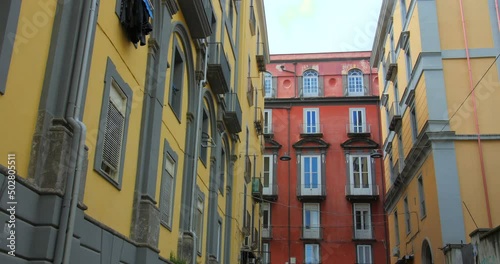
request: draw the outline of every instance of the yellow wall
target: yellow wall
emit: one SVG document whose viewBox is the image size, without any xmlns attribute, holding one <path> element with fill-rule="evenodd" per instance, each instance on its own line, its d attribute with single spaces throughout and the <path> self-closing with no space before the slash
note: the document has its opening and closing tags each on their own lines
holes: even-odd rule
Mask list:
<svg viewBox="0 0 500 264">
<path fill-rule="evenodd" d="M 19 18 L 26 18 L 19 21 L 10 65 L 7 79 L 5 95 L 0 95 L 0 116 L 4 125 L 0 132 L 0 136 L 3 140 L 0 150 L 0 164 L 7 164 L 7 154 L 16 153 L 16 166 L 17 174 L 24 178 L 28 177 L 28 167 L 38 113 L 38 109 L 45 75 L 46 66 L 49 50 L 56 4 L 56 0 L 50 0 L 47 9 L 42 9 L 36 1 L 22 1 Z M 47 18 L 42 21 L 35 20 L 35 18 Z"/>
<path fill-rule="evenodd" d="M 442 241 L 440 227 L 439 207 L 436 202 L 438 198 L 435 180 L 433 155 L 429 154 L 420 169 L 404 191 L 394 210 L 389 214 L 390 245 L 391 251 L 396 245 L 395 240 L 394 211 L 397 210 L 398 216 L 400 242 L 399 247 L 401 256 L 408 254 L 414 254 L 415 258 L 414 263 L 421 263 L 421 250 L 423 239 L 430 241 L 434 263 L 444 263 L 444 255 L 439 248 L 442 247 Z M 421 175 L 423 180 L 426 205 L 426 216 L 422 218 L 420 211 L 420 202 L 418 190 L 418 176 Z M 404 203 L 404 197 L 407 197 L 409 206 L 411 226 L 411 232 L 407 235 L 406 230 Z M 392 263 L 396 263 L 396 257 L 391 258 Z"/>
</svg>

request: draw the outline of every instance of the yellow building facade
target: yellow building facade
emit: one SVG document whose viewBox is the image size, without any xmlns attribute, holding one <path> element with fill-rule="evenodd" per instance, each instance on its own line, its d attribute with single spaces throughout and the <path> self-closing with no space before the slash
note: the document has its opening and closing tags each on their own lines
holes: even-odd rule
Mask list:
<svg viewBox="0 0 500 264">
<path fill-rule="evenodd" d="M 0 4 L 0 115 L 7 126 L 0 131 L 0 220 L 5 222 L 0 244 L 0 263 L 26 263 L 30 260 L 45 263 L 249 263 L 261 257 L 260 215 L 263 138 L 262 131 L 263 88 L 265 65 L 269 61 L 264 5 L 262 0 L 243 1 L 225 0 L 195 0 L 35 1 L 6 0 Z"/>
<path fill-rule="evenodd" d="M 447 1 L 384 0 L 382 6 L 372 52 L 371 66 L 379 68 L 379 81 L 381 89 L 381 111 L 386 191 L 385 207 L 390 231 L 390 247 L 393 263 L 467 263 L 457 260 L 458 255 L 465 260 L 468 256 L 463 249 L 471 242 L 470 233 L 479 228 L 493 228 L 500 225 L 500 207 L 494 205 L 500 198 L 500 181 L 496 174 L 500 167 L 498 148 L 500 144 L 500 123 L 496 122 L 494 116 L 500 103 L 499 77 L 500 73 L 500 43 L 498 3 L 494 0 L 475 1 L 469 0 Z"/>
</svg>

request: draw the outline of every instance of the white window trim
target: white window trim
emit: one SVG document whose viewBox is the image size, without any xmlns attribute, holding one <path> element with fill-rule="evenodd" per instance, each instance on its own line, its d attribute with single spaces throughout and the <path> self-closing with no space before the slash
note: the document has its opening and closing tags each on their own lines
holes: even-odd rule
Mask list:
<svg viewBox="0 0 500 264">
<path fill-rule="evenodd" d="M 353 207 L 354 215 L 354 221 L 355 238 L 358 239 L 372 239 L 373 237 L 372 232 L 373 226 L 372 228 L 371 209 L 370 204 L 366 203 L 355 203 Z M 361 223 L 362 228 L 361 229 L 357 229 L 357 221 L 356 217 L 358 211 L 362 213 L 360 214 L 363 216 L 363 212 L 367 212 L 368 214 L 368 223 Z M 367 229 L 363 228 L 363 226 L 367 226 L 368 228 Z M 361 217 L 361 220 L 364 221 L 363 217 Z"/>
<path fill-rule="evenodd" d="M 319 244 L 305 244 L 304 247 L 304 263 L 307 264 L 315 264 L 320 263 L 320 252 Z M 311 247 L 313 255 L 311 256 L 312 260 L 311 262 L 308 258 L 307 251 L 308 253 L 308 247 Z"/>
<path fill-rule="evenodd" d="M 311 134 L 320 133 L 320 117 L 319 108 L 304 108 L 303 111 L 303 122 L 302 133 L 307 134 Z M 308 122 L 307 115 L 308 112 L 314 113 L 317 122 L 309 124 Z M 311 131 L 315 131 L 313 132 L 308 132 L 308 131 L 309 126 L 311 130 Z"/>
<path fill-rule="evenodd" d="M 321 234 L 321 221 L 320 204 L 316 203 L 304 203 L 303 208 L 303 236 L 304 238 L 308 238 L 319 239 Z M 310 222 L 311 221 L 310 225 L 307 225 L 307 218 L 306 216 L 307 212 L 315 212 L 317 213 L 317 217 L 316 221 L 313 221 L 312 216 L 311 214 L 310 218 Z"/>
<path fill-rule="evenodd" d="M 269 178 L 269 187 L 263 186 L 263 194 L 266 195 L 271 195 L 273 194 L 273 190 L 274 178 L 273 180 L 274 174 L 274 155 L 264 155 L 264 165 L 265 163 L 265 158 L 268 158 L 269 162 L 269 172 L 268 170 Z M 263 169 L 264 171 L 264 166 Z M 264 185 L 264 180 L 263 183 Z"/>
<path fill-rule="evenodd" d="M 348 88 L 347 88 L 349 97 L 350 96 L 360 96 L 364 95 L 364 86 L 365 86 L 363 77 L 363 73 L 361 70 L 357 69 L 353 69 L 348 72 L 347 79 L 348 85 L 347 83 Z M 356 85 L 357 81 L 361 83 L 361 88 Z M 356 91 L 360 89 L 362 91 Z M 354 86 L 350 85 L 353 84 Z"/>
<path fill-rule="evenodd" d="M 263 263 L 261 264 L 269 264 L 270 262 L 270 258 L 269 243 L 263 243 L 262 249 L 263 253 L 262 251 L 263 259 L 262 257 Z"/>
<path fill-rule="evenodd" d="M 372 249 L 371 245 L 357 245 L 357 263 L 362 264 L 369 264 L 373 263 L 372 254 Z M 365 253 L 365 250 L 368 249 L 369 252 L 367 256 Z M 363 259 L 361 255 L 363 255 L 364 258 Z"/>
<path fill-rule="evenodd" d="M 349 166 L 350 188 L 351 194 L 362 195 L 371 195 L 372 193 L 373 188 L 372 181 L 372 166 L 371 162 L 372 162 L 370 155 L 349 155 Z M 360 186 L 356 187 L 354 183 L 354 176 L 355 178 L 354 171 L 354 158 L 365 158 L 367 159 L 368 181 L 368 187 L 363 187 L 362 177 L 360 180 Z"/>
<path fill-rule="evenodd" d="M 301 195 L 321 195 L 322 186 L 321 167 L 321 156 L 319 155 L 301 155 Z M 304 167 L 305 162 L 305 158 L 317 158 L 317 165 L 318 169 L 317 176 L 318 177 L 317 181 L 318 183 L 316 188 L 314 188 L 311 181 L 309 187 L 306 187 L 305 180 L 305 165 Z"/>
<path fill-rule="evenodd" d="M 350 108 L 349 111 L 349 129 L 350 133 L 365 133 L 369 131 L 367 131 L 366 116 L 366 109 L 364 108 Z M 353 113 L 356 112 L 361 112 L 361 125 L 357 124 L 357 123 L 353 118 Z"/>
<path fill-rule="evenodd" d="M 309 97 L 310 96 L 318 96 L 319 94 L 319 73 L 313 70 L 307 70 L 307 71 L 303 73 L 303 82 L 302 84 L 303 96 Z M 311 85 L 306 87 L 306 80 L 310 80 L 310 82 L 314 82 L 315 79 L 315 82 L 316 86 Z"/>
<path fill-rule="evenodd" d="M 263 96 L 266 98 L 273 97 L 273 77 L 270 73 L 266 72 L 265 74 L 264 83 L 264 91 L 265 95 Z M 270 89 L 267 89 L 268 88 Z"/>
<path fill-rule="evenodd" d="M 272 133 L 272 109 L 265 109 L 264 112 L 264 134 L 267 134 Z M 267 119 L 265 118 L 266 116 L 267 113 Z"/>
</svg>

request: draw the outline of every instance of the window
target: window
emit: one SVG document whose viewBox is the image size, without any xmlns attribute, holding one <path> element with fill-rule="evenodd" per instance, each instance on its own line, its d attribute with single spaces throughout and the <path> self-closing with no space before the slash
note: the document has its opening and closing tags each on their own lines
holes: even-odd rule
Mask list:
<svg viewBox="0 0 500 264">
<path fill-rule="evenodd" d="M 318 244 L 305 244 L 305 258 L 304 263 L 307 264 L 318 264 L 320 263 L 319 246 Z"/>
<path fill-rule="evenodd" d="M 320 219 L 320 205 L 316 203 L 312 204 L 305 203 L 303 207 L 303 224 L 304 222 L 303 231 L 303 239 L 319 239 L 321 234 Z"/>
<path fill-rule="evenodd" d="M 305 155 L 301 157 L 302 166 L 301 167 L 302 172 L 301 173 L 301 195 L 321 195 L 321 172 L 320 155 L 311 155 L 309 156 Z"/>
<path fill-rule="evenodd" d="M 197 246 L 197 252 L 201 257 L 202 251 L 203 236 L 203 232 L 204 216 L 203 218 L 204 210 L 204 200 L 199 194 L 197 199 L 196 206 L 194 214 L 195 232 L 197 237 L 196 248 Z"/>
<path fill-rule="evenodd" d="M 99 128 L 94 169 L 117 188 L 121 188 L 127 133 L 132 97 L 132 91 L 120 76 L 111 60 L 108 58 L 104 84 L 104 89 Z"/>
<path fill-rule="evenodd" d="M 303 111 L 304 115 L 304 121 L 303 128 L 302 132 L 308 134 L 320 133 L 319 118 L 319 109 L 315 108 L 313 109 L 309 108 L 305 108 Z"/>
<path fill-rule="evenodd" d="M 204 108 L 202 112 L 202 125 L 201 129 L 202 129 L 201 133 L 200 148 L 200 157 L 201 161 L 205 164 L 207 163 L 207 157 L 208 147 L 211 143 L 211 138 L 208 132 L 209 132 L 209 120 L 207 112 L 208 111 Z"/>
<path fill-rule="evenodd" d="M 222 230 L 222 222 L 220 221 L 218 221 L 217 228 L 217 257 L 218 263 L 221 263 L 221 254 Z"/>
<path fill-rule="evenodd" d="M 181 118 L 182 102 L 183 85 L 184 73 L 184 62 L 183 57 L 178 46 L 177 47 L 177 42 L 175 42 L 172 63 L 171 62 L 172 67 L 171 72 L 171 86 L 169 100 L 169 104 L 171 108 L 180 123 Z"/>
<path fill-rule="evenodd" d="M 394 169 L 394 164 L 393 160 L 392 149 L 391 152 L 389 154 L 389 166 L 390 178 L 390 182 L 392 185 L 395 181 L 395 179 L 399 172 L 395 172 Z"/>
<path fill-rule="evenodd" d="M 357 69 L 353 69 L 348 72 L 348 95 L 351 96 L 357 96 L 364 95 L 364 94 L 363 73 L 359 70 Z"/>
<path fill-rule="evenodd" d="M 263 243 L 262 249 L 263 247 L 262 258 L 262 264 L 270 264 L 270 256 L 269 243 Z"/>
<path fill-rule="evenodd" d="M 171 229 L 172 225 L 172 218 L 174 194 L 175 187 L 174 185 L 175 181 L 176 163 L 174 158 L 164 150 L 164 160 L 161 186 L 160 197 L 160 216 L 161 224 L 170 229 Z"/>
<path fill-rule="evenodd" d="M 350 133 L 364 133 L 368 132 L 366 122 L 365 112 L 365 108 L 351 108 L 349 109 L 350 115 L 350 122 L 349 129 Z"/>
<path fill-rule="evenodd" d="M 418 179 L 418 190 L 420 202 L 420 218 L 424 218 L 426 216 L 426 212 L 425 199 L 423 181 L 422 177 L 421 175 Z"/>
<path fill-rule="evenodd" d="M 406 69 L 407 81 L 409 85 L 409 83 L 411 78 L 412 68 L 412 62 L 411 57 L 409 44 L 408 43 L 405 52 Z"/>
<path fill-rule="evenodd" d="M 409 198 L 405 197 L 404 202 L 405 218 L 406 228 L 406 232 L 408 235 L 411 231 L 411 224 L 409 208 L 408 199 Z"/>
<path fill-rule="evenodd" d="M 349 155 L 350 173 L 350 188 L 351 194 L 356 195 L 370 195 L 371 193 L 372 182 L 371 171 L 371 159 L 369 155 Z"/>
<path fill-rule="evenodd" d="M 265 97 L 273 97 L 273 91 L 272 78 L 273 78 L 271 74 L 267 72 L 265 72 L 264 85 L 264 89 Z"/>
<path fill-rule="evenodd" d="M 263 181 L 263 194 L 266 195 L 270 195 L 274 194 L 273 191 L 273 184 L 274 186 L 273 178 L 274 160 L 273 155 L 264 155 L 264 160 Z"/>
<path fill-rule="evenodd" d="M 401 172 L 404 167 L 404 150 L 403 146 L 402 135 L 401 130 L 398 135 L 398 143 L 399 161 L 399 166 L 400 164 L 399 172 Z"/>
<path fill-rule="evenodd" d="M 357 239 L 372 239 L 371 224 L 370 204 L 354 204 L 354 216 L 355 238 Z"/>
<path fill-rule="evenodd" d="M 418 127 L 417 122 L 415 105 L 413 103 L 410 109 L 410 117 L 412 133 L 413 141 L 415 143 L 417 139 L 418 135 Z"/>
<path fill-rule="evenodd" d="M 225 180 L 226 164 L 226 156 L 224 148 L 224 146 L 221 150 L 220 170 L 219 187 L 219 191 L 223 196 L 224 194 L 224 184 Z"/>
<path fill-rule="evenodd" d="M 371 245 L 357 245 L 357 264 L 372 264 L 372 258 Z"/>
<path fill-rule="evenodd" d="M 262 237 L 266 237 L 266 238 L 270 237 L 271 228 L 271 219 L 270 204 L 268 203 L 262 203 L 261 207 L 262 209 L 262 216 L 263 220 L 262 229 Z"/>
<path fill-rule="evenodd" d="M 14 48 L 14 43 L 16 35 L 19 16 L 21 4 L 21 0 L 2 0 L 0 3 L 0 94 L 5 94 L 6 88 L 6 81 L 8 76 L 8 72 L 11 60 L 12 53 Z"/>
<path fill-rule="evenodd" d="M 272 126 L 272 110 L 264 110 L 264 134 L 271 134 L 273 133 Z"/>
<path fill-rule="evenodd" d="M 400 244 L 399 226 L 398 212 L 396 210 L 394 213 L 394 220 L 395 236 L 395 244 L 398 245 Z"/>
<path fill-rule="evenodd" d="M 312 70 L 308 70 L 303 73 L 303 96 L 318 96 L 319 92 L 318 74 L 316 71 Z"/>
</svg>

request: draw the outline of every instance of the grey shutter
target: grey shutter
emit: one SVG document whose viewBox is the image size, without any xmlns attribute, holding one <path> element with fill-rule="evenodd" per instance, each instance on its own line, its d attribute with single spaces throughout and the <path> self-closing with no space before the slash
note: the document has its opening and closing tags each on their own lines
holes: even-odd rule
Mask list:
<svg viewBox="0 0 500 264">
<path fill-rule="evenodd" d="M 371 84 L 370 83 L 369 74 L 364 74 L 363 77 L 363 83 L 364 91 L 364 95 L 371 95 L 373 94 L 372 91 L 370 91 Z"/>
<path fill-rule="evenodd" d="M 105 133 L 103 145 L 103 160 L 109 166 L 116 172 L 118 169 L 120 159 L 121 149 L 123 134 L 123 128 L 125 119 L 116 106 L 109 100 L 108 107 L 106 123 Z"/>
<path fill-rule="evenodd" d="M 272 82 L 271 93 L 271 97 L 276 97 L 277 95 L 277 77 L 272 77 Z"/>
<path fill-rule="evenodd" d="M 297 77 L 297 81 L 298 93 L 299 97 L 301 97 L 303 93 L 302 91 L 303 87 L 303 80 L 302 76 L 298 76 L 300 77 Z"/>
<path fill-rule="evenodd" d="M 324 94 L 324 76 L 320 75 L 319 77 L 318 75 L 318 96 L 323 96 Z"/>
<path fill-rule="evenodd" d="M 343 95 L 346 96 L 348 95 L 348 88 L 347 90 L 348 86 L 347 75 L 342 75 L 342 79 L 343 91 Z"/>
<path fill-rule="evenodd" d="M 167 179 L 171 177 L 164 171 L 162 179 L 162 181 L 160 193 L 160 219 L 162 224 L 168 225 L 168 200 L 169 192 L 167 180 Z"/>
</svg>

